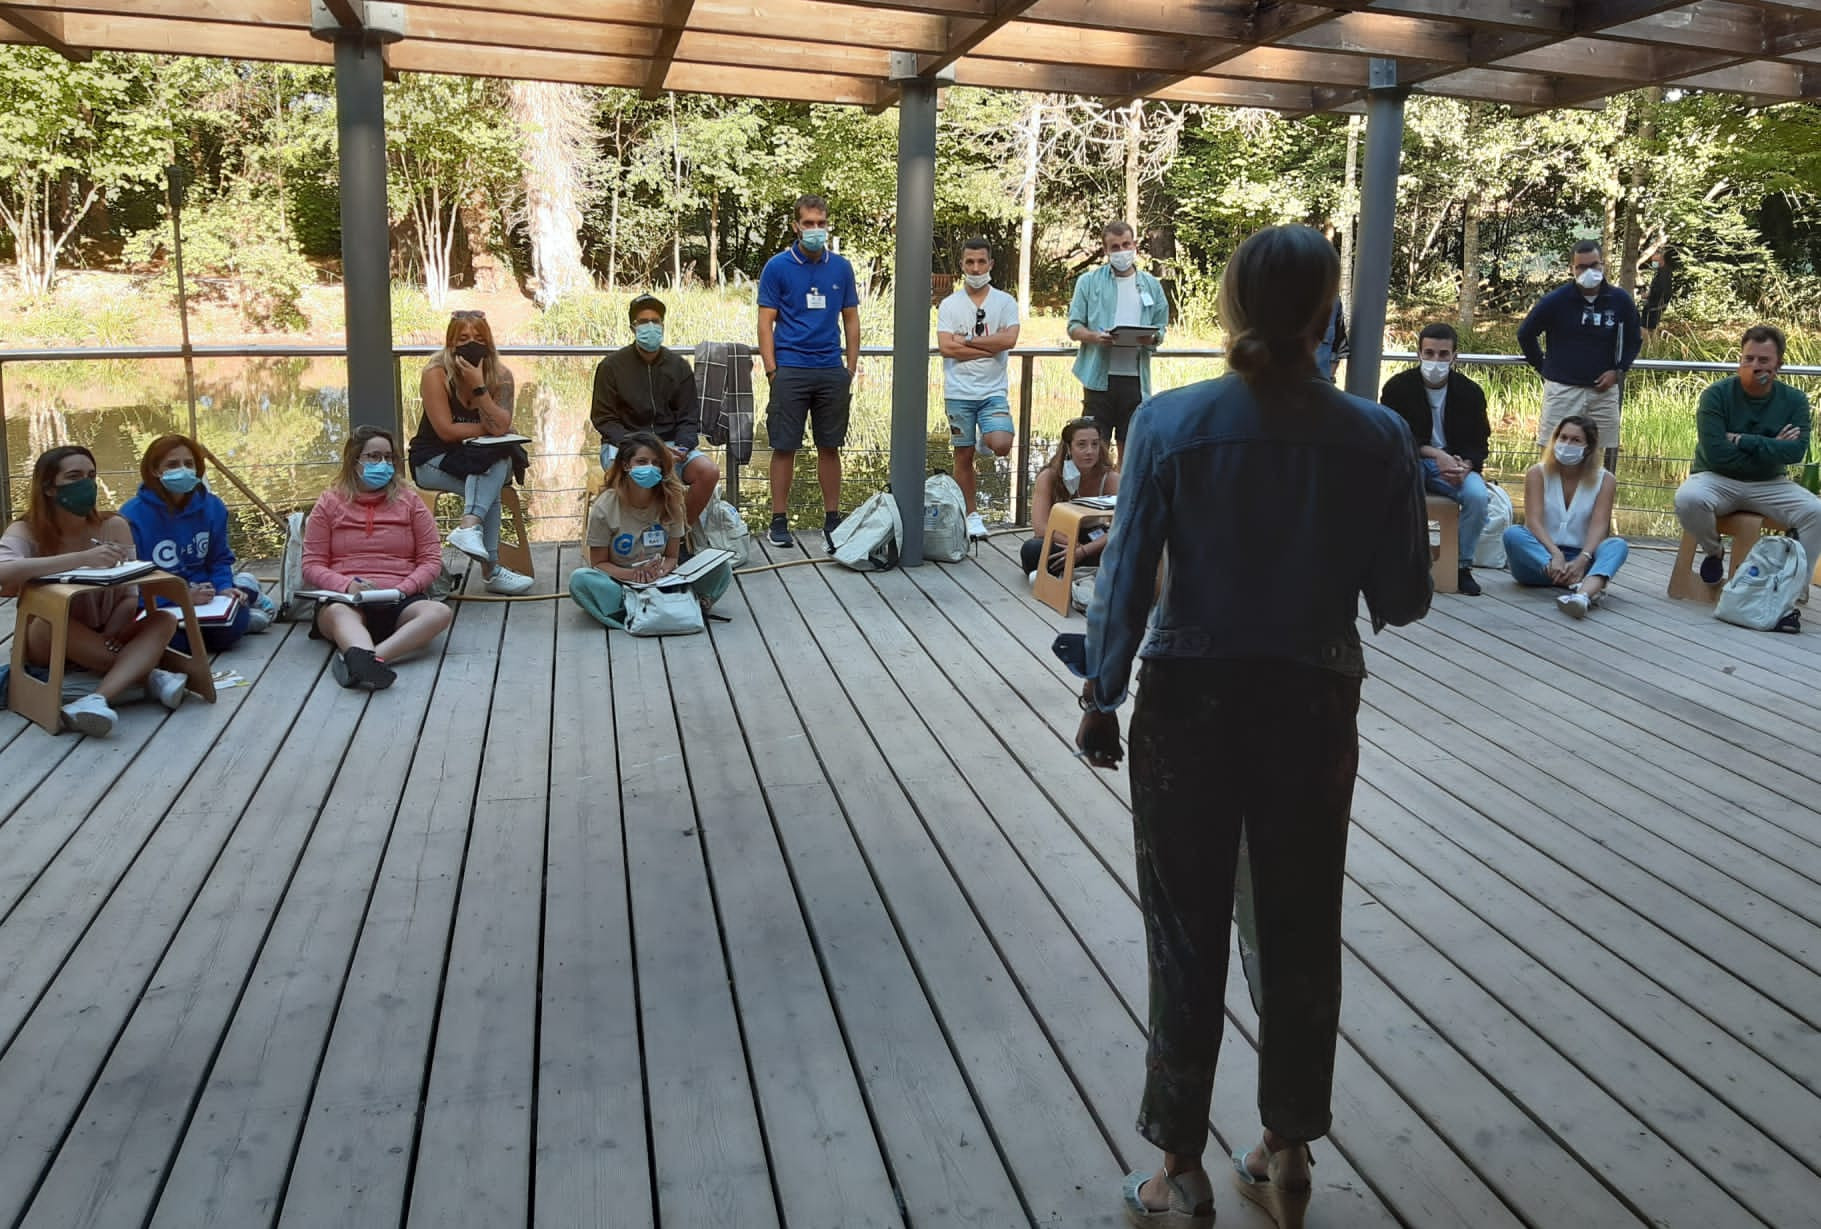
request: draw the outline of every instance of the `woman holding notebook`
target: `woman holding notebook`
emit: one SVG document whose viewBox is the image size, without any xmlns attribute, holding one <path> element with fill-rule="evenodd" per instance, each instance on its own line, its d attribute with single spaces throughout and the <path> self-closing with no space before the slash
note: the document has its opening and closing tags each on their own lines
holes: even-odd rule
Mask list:
<svg viewBox="0 0 1821 1229">
<path fill-rule="evenodd" d="M 408 451 L 413 480 L 422 488 L 461 494 L 464 506 L 459 526 L 448 535 L 448 544 L 481 563 L 487 591 L 512 597 L 529 591 L 534 580 L 498 565 L 502 491 L 515 476 L 521 478 L 528 462 L 519 436 L 502 442 L 470 442 L 512 436 L 514 385 L 512 374 L 500 361 L 489 326 L 482 311 L 454 311 L 446 331 L 444 348 L 428 363 L 420 382 L 423 414 Z"/>
<path fill-rule="evenodd" d="M 90 450 L 76 445 L 47 450 L 34 464 L 26 515 L 0 533 L 0 595 L 16 596 L 29 581 L 74 570 L 111 568 L 135 558 L 131 527 L 117 514 L 98 512 L 97 466 Z M 110 734 L 117 718 L 112 705 L 137 688 L 172 710 L 184 700 L 186 681 L 184 675 L 156 668 L 179 625 L 176 616 L 164 609 L 140 617 L 136 584 L 99 585 L 78 597 L 72 606 L 65 663 L 102 676 L 94 692 L 62 706 L 65 724 L 87 735 Z M 24 637 L 29 664 L 48 666 L 52 629 L 41 620 L 15 630 Z"/>
<path fill-rule="evenodd" d="M 386 688 L 396 679 L 389 662 L 424 647 L 451 624 L 454 615 L 446 604 L 426 599 L 427 590 L 442 572 L 442 546 L 435 522 L 423 501 L 398 483 L 394 437 L 381 427 L 357 427 L 345 445 L 338 479 L 318 500 L 307 521 L 302 560 L 302 577 L 319 598 L 310 636 L 336 645 L 330 668 L 342 687 Z"/>
<path fill-rule="evenodd" d="M 650 431 L 625 435 L 606 471 L 606 486 L 589 511 L 585 538 L 590 566 L 577 569 L 570 578 L 570 596 L 589 614 L 609 627 L 623 628 L 623 584 L 642 584 L 658 580 L 676 570 L 687 531 L 686 488 L 677 474 L 674 451 Z M 723 594 L 732 580 L 732 564 L 723 564 L 692 583 L 691 590 L 706 610 Z"/>
</svg>

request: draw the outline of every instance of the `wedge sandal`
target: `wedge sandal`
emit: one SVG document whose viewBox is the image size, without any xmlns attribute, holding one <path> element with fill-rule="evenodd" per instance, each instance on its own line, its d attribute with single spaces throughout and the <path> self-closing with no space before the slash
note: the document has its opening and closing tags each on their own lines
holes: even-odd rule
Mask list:
<svg viewBox="0 0 1821 1229">
<path fill-rule="evenodd" d="M 1311 1197 L 1312 1185 L 1308 1180 L 1299 1178 L 1285 1182 L 1278 1172 L 1278 1160 L 1288 1149 L 1272 1154 L 1267 1147 L 1269 1177 L 1261 1178 L 1252 1172 L 1247 1163 L 1248 1150 L 1236 1150 L 1233 1156 L 1236 1181 L 1242 1194 L 1265 1211 L 1279 1229 L 1303 1229 L 1306 1213 Z M 1311 1167 L 1315 1162 L 1307 1144 L 1301 1144 Z"/>
<path fill-rule="evenodd" d="M 1153 1175 L 1153 1171 L 1134 1171 L 1126 1176 L 1123 1188 L 1123 1200 L 1128 1224 L 1139 1229 L 1212 1229 L 1215 1219 L 1212 1184 L 1205 1171 L 1173 1176 L 1165 1174 L 1165 1182 L 1169 1192 L 1169 1206 L 1163 1210 L 1146 1207 L 1139 1190 Z"/>
</svg>

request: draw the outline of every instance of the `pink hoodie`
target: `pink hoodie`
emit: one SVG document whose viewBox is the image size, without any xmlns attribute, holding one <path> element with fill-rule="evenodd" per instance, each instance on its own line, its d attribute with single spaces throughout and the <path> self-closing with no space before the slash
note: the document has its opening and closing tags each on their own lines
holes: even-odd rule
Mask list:
<svg viewBox="0 0 1821 1229">
<path fill-rule="evenodd" d="M 407 594 L 423 593 L 440 574 L 443 560 L 441 538 L 429 509 L 415 492 L 399 490 L 390 502 L 383 492 L 364 493 L 351 500 L 333 487 L 320 496 L 306 523 L 302 565 L 304 583 L 312 588 L 345 591 L 356 576 L 377 588 L 396 588 Z"/>
</svg>

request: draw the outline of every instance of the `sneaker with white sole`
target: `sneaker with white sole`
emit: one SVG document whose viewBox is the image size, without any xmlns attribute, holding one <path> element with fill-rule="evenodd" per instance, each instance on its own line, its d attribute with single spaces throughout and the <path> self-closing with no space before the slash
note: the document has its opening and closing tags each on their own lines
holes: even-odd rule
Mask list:
<svg viewBox="0 0 1821 1229">
<path fill-rule="evenodd" d="M 1571 618 L 1580 619 L 1585 618 L 1592 606 L 1592 601 L 1587 595 L 1579 592 L 1573 592 L 1561 595 L 1557 599 L 1558 608 Z"/>
<path fill-rule="evenodd" d="M 966 520 L 967 536 L 971 539 L 984 539 L 988 537 L 988 531 L 982 516 L 978 512 L 968 513 Z"/>
<path fill-rule="evenodd" d="M 529 591 L 535 583 L 533 578 L 516 572 L 502 565 L 496 567 L 492 575 L 485 580 L 486 592 L 507 596 L 521 595 Z"/>
<path fill-rule="evenodd" d="M 90 694 L 63 706 L 61 710 L 64 723 L 67 727 L 89 736 L 98 737 L 110 735 L 118 716 L 100 694 Z"/>
<path fill-rule="evenodd" d="M 446 540 L 449 546 L 477 561 L 484 564 L 489 561 L 486 546 L 480 529 L 476 526 L 458 527 L 449 533 Z"/>
<path fill-rule="evenodd" d="M 249 634 L 258 634 L 267 631 L 273 623 L 273 614 L 257 606 L 253 606 L 248 609 L 248 625 L 247 630 Z"/>
<path fill-rule="evenodd" d="M 187 693 L 188 678 L 177 672 L 155 669 L 148 674 L 145 684 L 146 693 L 168 709 L 175 710 L 182 704 Z"/>
</svg>

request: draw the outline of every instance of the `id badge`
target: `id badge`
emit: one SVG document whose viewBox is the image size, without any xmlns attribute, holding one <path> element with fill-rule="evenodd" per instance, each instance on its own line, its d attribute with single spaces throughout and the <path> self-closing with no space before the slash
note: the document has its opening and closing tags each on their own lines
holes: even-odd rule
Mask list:
<svg viewBox="0 0 1821 1229">
<path fill-rule="evenodd" d="M 812 288 L 806 296 L 807 310 L 824 310 L 826 306 L 826 298 L 818 289 Z"/>
<path fill-rule="evenodd" d="M 1154 301 L 1151 295 L 1146 291 L 1140 290 L 1140 297 L 1141 305 L 1146 308 L 1154 307 Z"/>
<path fill-rule="evenodd" d="M 645 530 L 641 536 L 643 546 L 662 549 L 667 543 L 667 533 L 661 525 L 652 525 Z"/>
</svg>

